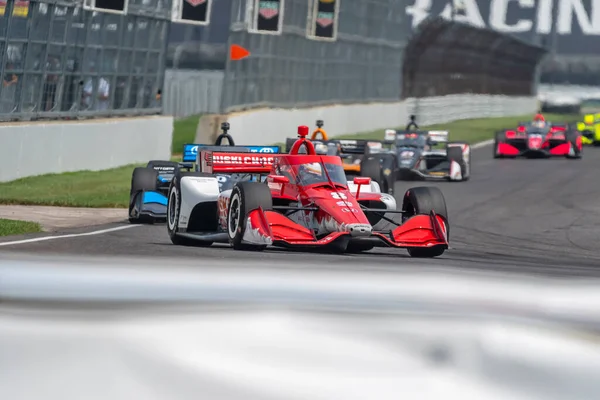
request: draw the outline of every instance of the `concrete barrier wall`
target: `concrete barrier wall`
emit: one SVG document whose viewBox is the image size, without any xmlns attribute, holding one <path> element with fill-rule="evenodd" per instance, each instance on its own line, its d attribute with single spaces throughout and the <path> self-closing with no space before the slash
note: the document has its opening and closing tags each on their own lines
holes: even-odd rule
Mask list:
<svg viewBox="0 0 600 400">
<path fill-rule="evenodd" d="M 204 70 L 200 71 L 192 70 L 183 70 L 167 69 L 165 72 L 165 77 L 162 101 L 163 103 L 163 113 L 178 118 L 189 117 L 187 116 L 209 113 L 217 113 L 220 111 L 224 76 L 224 71 L 218 71 Z"/>
<path fill-rule="evenodd" d="M 62 121 L 26 123 L 8 123 L 0 125 L 0 182 L 12 180 L 35 175 L 83 170 L 102 170 L 134 163 L 142 163 L 152 159 L 169 159 L 171 155 L 171 147 L 173 131 L 173 116 L 152 116 L 151 117 L 123 118 L 67 122 Z"/>
<path fill-rule="evenodd" d="M 535 113 L 539 104 L 535 97 L 519 97 L 476 95 L 451 95 L 447 96 L 416 99 L 408 99 L 402 102 L 327 106 L 304 109 L 260 109 L 231 114 L 227 117 L 237 144 L 245 145 L 249 144 L 264 145 L 285 142 L 286 138 L 295 136 L 297 125 L 306 125 L 313 127 L 317 119 L 325 120 L 325 130 L 332 136 L 342 135 L 404 126 L 408 121 L 408 115 L 416 113 L 418 125 L 426 125 L 448 122 L 461 119 L 499 117 Z"/>
</svg>

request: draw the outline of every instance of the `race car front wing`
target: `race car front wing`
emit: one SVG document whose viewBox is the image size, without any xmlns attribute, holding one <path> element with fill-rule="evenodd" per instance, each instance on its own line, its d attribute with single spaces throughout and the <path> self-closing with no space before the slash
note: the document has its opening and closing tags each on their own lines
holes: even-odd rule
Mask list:
<svg viewBox="0 0 600 400">
<path fill-rule="evenodd" d="M 131 203 L 129 211 L 129 220 L 132 222 L 162 222 L 166 221 L 167 215 L 167 198 L 163 193 L 155 191 L 140 191 L 135 194 L 131 200 Z"/>
<path fill-rule="evenodd" d="M 249 244 L 307 248 L 339 245 L 339 242 L 360 241 L 374 242 L 375 246 L 384 247 L 409 248 L 427 248 L 435 246 L 440 246 L 447 250 L 448 244 L 447 228 L 443 218 L 432 211 L 429 215 L 415 215 L 391 231 L 373 231 L 371 225 L 353 224 L 338 224 L 338 231 L 330 233 L 323 237 L 317 237 L 314 232 L 276 211 L 264 211 L 259 208 L 249 213 L 243 240 Z M 380 212 L 383 210 L 377 209 L 368 211 Z"/>
</svg>

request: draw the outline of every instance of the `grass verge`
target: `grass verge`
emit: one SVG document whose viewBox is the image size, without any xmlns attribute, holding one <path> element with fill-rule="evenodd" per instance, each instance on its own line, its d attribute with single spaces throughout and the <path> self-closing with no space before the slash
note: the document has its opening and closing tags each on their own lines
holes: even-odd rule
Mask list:
<svg viewBox="0 0 600 400">
<path fill-rule="evenodd" d="M 11 220 L 7 219 L 0 219 L 0 237 L 4 236 L 19 235 L 31 233 L 41 232 L 42 228 L 40 224 L 34 222 L 24 221 Z"/>
<path fill-rule="evenodd" d="M 83 171 L 58 174 L 49 174 L 25 178 L 0 184 L 0 204 L 40 205 L 82 207 L 102 207 L 113 208 L 128 207 L 128 202 L 132 171 L 137 165 L 129 165 L 123 167 L 100 171 Z"/>
<path fill-rule="evenodd" d="M 202 115 L 196 115 L 174 121 L 174 129 L 172 143 L 172 154 L 181 154 L 184 144 L 189 143 L 194 143 L 197 128 L 200 116 Z"/>
<path fill-rule="evenodd" d="M 0 184 L 0 204 L 50 205 L 55 206 L 123 208 L 128 207 L 130 185 L 132 171 L 137 165 L 129 165 L 123 167 L 96 172 L 86 171 L 58 174 L 51 174 L 25 178 Z M 422 127 L 422 129 L 441 129 L 450 131 L 450 140 L 474 143 L 492 138 L 495 132 L 504 128 L 515 126 L 518 122 L 530 119 L 532 115 L 527 116 L 463 120 L 444 124 Z M 176 122 L 176 133 L 174 139 L 174 149 L 181 148 L 185 142 L 193 142 L 198 118 L 197 116 L 181 120 Z M 340 138 L 357 139 L 361 138 L 376 139 L 383 139 L 383 130 L 342 136 Z M 580 119 L 579 115 L 563 115 L 547 114 L 546 118 L 551 121 L 559 121 L 574 122 Z M 179 159 L 175 156 L 173 160 Z"/>
</svg>

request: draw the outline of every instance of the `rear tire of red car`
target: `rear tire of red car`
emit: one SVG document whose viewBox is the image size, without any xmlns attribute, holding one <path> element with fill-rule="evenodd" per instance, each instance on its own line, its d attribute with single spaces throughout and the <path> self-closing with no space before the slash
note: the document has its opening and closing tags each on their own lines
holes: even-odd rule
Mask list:
<svg viewBox="0 0 600 400">
<path fill-rule="evenodd" d="M 264 211 L 271 211 L 273 208 L 273 201 L 269 187 L 263 183 L 249 182 L 238 182 L 233 188 L 230 198 L 229 208 L 227 214 L 228 234 L 230 243 L 234 249 L 239 250 L 258 251 L 262 251 L 266 249 L 267 245 L 261 245 L 247 244 L 242 242 L 248 219 L 249 213 L 261 207 Z"/>
<path fill-rule="evenodd" d="M 365 177 L 369 177 L 373 181 L 377 182 L 379 185 L 382 193 L 389 193 L 389 182 L 385 178 L 381 164 L 378 158 L 374 156 L 369 156 L 362 160 L 360 172 L 360 176 Z"/>
<path fill-rule="evenodd" d="M 429 215 L 432 210 L 444 219 L 446 231 L 449 239 L 449 226 L 447 209 L 444 196 L 440 190 L 436 187 L 415 187 L 408 190 L 405 194 L 402 206 L 403 215 L 402 216 L 403 222 L 416 215 Z M 443 254 L 446 249 L 439 247 L 432 248 L 415 248 L 407 249 L 410 257 L 431 258 L 439 256 Z"/>
</svg>

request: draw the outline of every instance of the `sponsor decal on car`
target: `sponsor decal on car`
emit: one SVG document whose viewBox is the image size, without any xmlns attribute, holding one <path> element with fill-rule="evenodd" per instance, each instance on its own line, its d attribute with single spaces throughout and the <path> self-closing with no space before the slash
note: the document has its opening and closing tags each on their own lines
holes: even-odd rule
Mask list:
<svg viewBox="0 0 600 400">
<path fill-rule="evenodd" d="M 274 157 L 264 156 L 242 156 L 234 155 L 236 156 L 214 154 L 212 156 L 212 162 L 215 164 L 228 164 L 251 165 L 263 165 L 268 164 L 272 165 L 274 161 Z"/>
<path fill-rule="evenodd" d="M 337 199 L 343 200 L 347 199 L 347 197 L 344 193 L 338 192 L 332 192 L 330 193 L 332 197 L 332 198 Z"/>
</svg>

